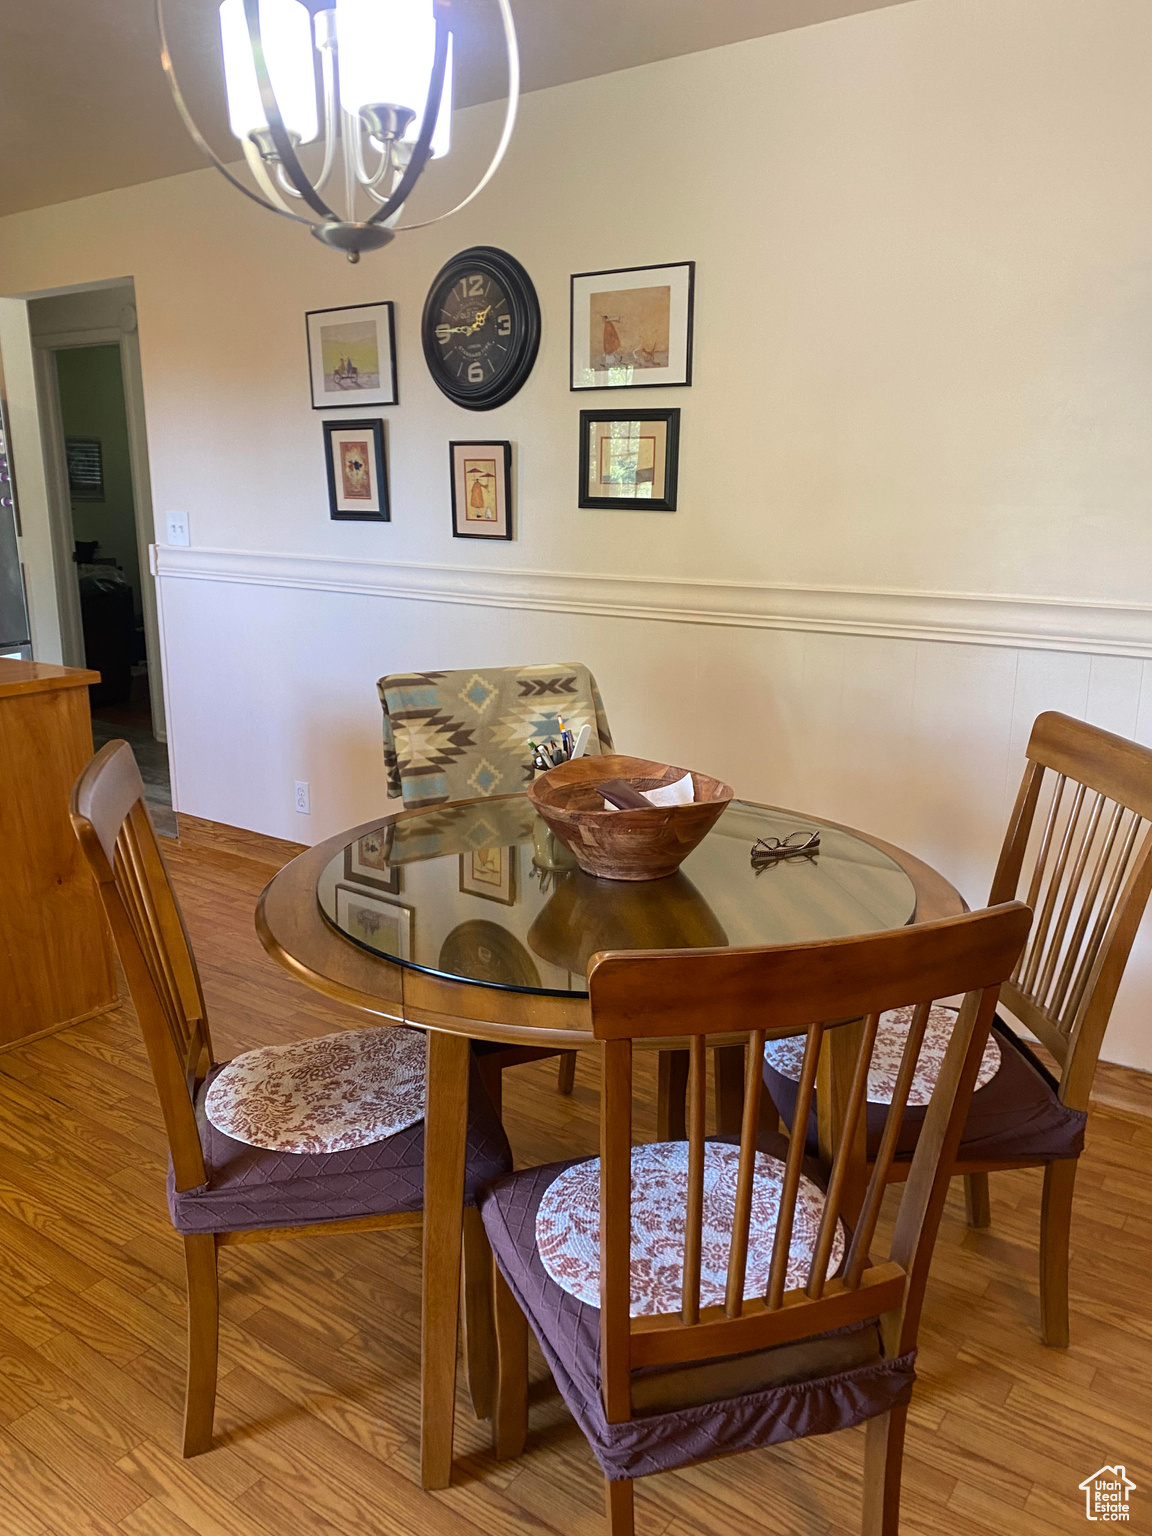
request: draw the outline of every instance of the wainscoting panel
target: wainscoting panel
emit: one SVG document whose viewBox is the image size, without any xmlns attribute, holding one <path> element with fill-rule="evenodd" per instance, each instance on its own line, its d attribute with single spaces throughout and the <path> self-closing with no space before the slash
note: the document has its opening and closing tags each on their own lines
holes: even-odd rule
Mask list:
<svg viewBox="0 0 1152 1536">
<path fill-rule="evenodd" d="M 983 598 L 746 588 L 713 583 L 664 582 L 158 548 L 175 803 L 181 813 L 306 843 L 388 810 L 380 750 L 376 678 L 389 671 L 579 658 L 596 673 L 620 747 L 722 775 L 742 794 L 868 828 L 933 862 L 977 905 L 984 899 L 1035 714 L 1052 707 L 1152 743 L 1152 610 Z M 1145 924 L 1105 1046 L 1108 1060 L 1152 1070 L 1152 944 Z M 295 780 L 311 783 L 311 816 L 292 810 Z"/>
</svg>

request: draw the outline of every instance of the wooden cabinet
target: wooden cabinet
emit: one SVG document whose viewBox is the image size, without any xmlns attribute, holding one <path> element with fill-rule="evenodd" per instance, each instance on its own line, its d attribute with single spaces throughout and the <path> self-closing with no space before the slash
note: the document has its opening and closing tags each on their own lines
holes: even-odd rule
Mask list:
<svg viewBox="0 0 1152 1536">
<path fill-rule="evenodd" d="M 96 672 L 0 658 L 0 1050 L 18 1040 L 57 1029 L 113 1007 L 118 999 L 110 938 L 95 886 L 69 822 L 69 798 L 73 782 L 93 752 L 87 686 L 100 680 Z"/>
</svg>

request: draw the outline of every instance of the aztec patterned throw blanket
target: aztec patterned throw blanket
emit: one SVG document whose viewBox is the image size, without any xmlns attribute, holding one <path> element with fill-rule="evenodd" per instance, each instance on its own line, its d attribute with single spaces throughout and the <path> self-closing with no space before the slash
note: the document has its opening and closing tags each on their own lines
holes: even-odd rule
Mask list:
<svg viewBox="0 0 1152 1536">
<path fill-rule="evenodd" d="M 584 723 L 592 727 L 587 750 L 591 754 L 613 751 L 611 734 L 597 686 L 589 670 L 579 663 L 388 675 L 377 684 L 383 710 L 383 744 L 389 797 L 402 797 L 406 808 L 519 792 L 533 775 L 528 741 L 544 742 L 559 735 L 559 718 L 577 734 Z"/>
</svg>

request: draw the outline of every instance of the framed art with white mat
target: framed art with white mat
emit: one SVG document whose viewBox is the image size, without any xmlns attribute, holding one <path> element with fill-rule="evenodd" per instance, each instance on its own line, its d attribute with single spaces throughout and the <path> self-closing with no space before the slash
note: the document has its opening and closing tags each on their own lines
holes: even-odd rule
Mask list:
<svg viewBox="0 0 1152 1536">
<path fill-rule="evenodd" d="M 331 519 L 335 520 L 390 521 L 390 511 L 385 453 L 383 421 L 378 418 L 352 422 L 325 421 L 323 425 Z"/>
<path fill-rule="evenodd" d="M 454 442 L 449 443 L 450 457 L 453 533 L 455 537 L 511 540 L 513 536 L 511 499 L 512 449 L 509 441 Z"/>
<path fill-rule="evenodd" d="M 389 301 L 360 306 L 350 306 L 306 313 L 306 323 L 313 410 L 398 404 L 393 304 Z"/>
<path fill-rule="evenodd" d="M 512 907 L 516 902 L 516 888 L 517 846 L 499 848 L 485 848 L 460 854 L 459 891 Z"/>
<path fill-rule="evenodd" d="M 688 262 L 572 275 L 571 282 L 570 343 L 570 390 L 679 386 L 691 385 L 695 262 Z"/>
<path fill-rule="evenodd" d="M 359 943 L 379 953 L 402 960 L 410 959 L 412 942 L 413 908 L 391 901 L 377 893 L 338 882 L 335 888 L 336 920 L 341 931 Z"/>
<path fill-rule="evenodd" d="M 401 866 L 390 864 L 389 855 L 391 850 L 393 829 L 390 825 L 365 835 L 344 849 L 344 877 L 346 882 L 372 887 L 397 895 L 402 891 Z"/>
</svg>

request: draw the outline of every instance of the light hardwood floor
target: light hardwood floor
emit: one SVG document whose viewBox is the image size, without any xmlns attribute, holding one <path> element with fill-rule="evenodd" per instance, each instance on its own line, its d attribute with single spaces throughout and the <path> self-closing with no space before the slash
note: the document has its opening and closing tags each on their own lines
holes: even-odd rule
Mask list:
<svg viewBox="0 0 1152 1536">
<path fill-rule="evenodd" d="M 444 1536 L 602 1536 L 602 1484 L 588 1450 L 534 1353 L 530 1445 L 520 1461 L 496 1465 L 461 1393 L 453 1487 L 425 1496 L 417 1485 L 419 1245 L 412 1231 L 222 1251 L 223 1310 L 217 1450 L 186 1464 L 177 1455 L 183 1363 L 182 1259 L 164 1204 L 164 1140 L 141 1043 L 128 1008 L 0 1056 L 0 1529 L 4 1536 L 395 1536 L 415 1532 Z M 1037 1340 L 1036 1245 L 1039 1173 L 994 1176 L 991 1231 L 968 1231 L 959 1187 L 948 1204 L 930 1287 L 906 1461 L 903 1531 L 957 1536 L 1043 1536 L 1086 1529 L 1080 1481 L 1105 1463 L 1123 1463 L 1136 1485 L 1130 1529 L 1152 1531 L 1152 1122 L 1105 1108 L 1093 1112 L 1073 1228 L 1072 1349 L 1049 1352 Z M 863 1432 L 788 1445 L 640 1483 L 636 1507 L 640 1536 L 835 1536 L 858 1529 Z M 254 900 L 275 866 L 211 846 L 167 847 L 203 972 L 218 1054 L 334 1029 L 353 1017 L 300 988 L 263 955 L 251 926 Z M 515 1070 L 505 1078 L 506 1121 L 520 1162 L 595 1149 L 596 1072 L 585 1057 L 572 1099 L 557 1095 L 553 1061 Z"/>
</svg>

